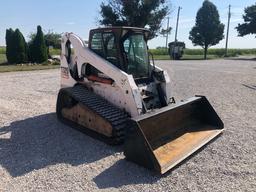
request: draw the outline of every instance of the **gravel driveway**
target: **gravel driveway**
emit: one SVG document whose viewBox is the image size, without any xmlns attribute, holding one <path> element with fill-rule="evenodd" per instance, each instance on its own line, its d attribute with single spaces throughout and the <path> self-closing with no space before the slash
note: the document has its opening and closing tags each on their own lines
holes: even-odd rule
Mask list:
<svg viewBox="0 0 256 192">
<path fill-rule="evenodd" d="M 208 61 L 157 61 L 160 67 L 167 69 L 173 82 L 173 95 L 179 99 L 191 97 L 196 94 L 201 95 L 206 95 L 224 122 L 226 130 L 223 135 L 208 145 L 202 150 L 163 176 L 158 175 L 134 164 L 126 161 L 122 152 L 122 147 L 110 147 L 68 127 L 58 122 L 54 113 L 57 92 L 59 87 L 59 70 L 51 70 L 28 72 L 0 73 L 0 191 L 109 191 L 224 191 L 256 191 L 256 61 L 236 60 L 212 60 Z"/>
</svg>

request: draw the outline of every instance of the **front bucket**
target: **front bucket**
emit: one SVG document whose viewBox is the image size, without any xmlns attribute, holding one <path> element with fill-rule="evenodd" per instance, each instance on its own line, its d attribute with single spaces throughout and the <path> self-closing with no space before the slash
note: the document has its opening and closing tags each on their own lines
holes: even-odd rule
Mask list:
<svg viewBox="0 0 256 192">
<path fill-rule="evenodd" d="M 196 151 L 222 132 L 224 127 L 223 123 L 210 104 L 204 96 L 197 96 L 177 104 L 168 106 L 151 113 L 140 116 L 140 117 L 131 119 L 128 124 L 129 128 L 125 142 L 124 151 L 127 160 L 134 162 L 147 168 L 156 170 L 162 174 L 166 172 L 190 155 Z"/>
</svg>

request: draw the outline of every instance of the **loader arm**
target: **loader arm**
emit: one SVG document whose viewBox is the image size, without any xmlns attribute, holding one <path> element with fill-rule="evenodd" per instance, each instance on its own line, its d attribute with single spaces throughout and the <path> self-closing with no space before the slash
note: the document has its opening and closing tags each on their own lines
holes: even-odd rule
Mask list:
<svg viewBox="0 0 256 192">
<path fill-rule="evenodd" d="M 66 33 L 62 39 L 62 50 L 61 57 L 62 67 L 72 68 L 72 65 L 76 65 L 78 73 L 78 78 L 83 78 L 81 71 L 82 65 L 87 64 L 91 65 L 115 81 L 112 86 L 119 88 L 126 102 L 129 107 L 129 113 L 134 117 L 138 116 L 141 112 L 142 108 L 142 105 L 140 93 L 136 84 L 134 81 L 133 76 L 126 73 L 115 66 L 113 64 L 102 58 L 88 48 L 78 36 L 72 33 Z M 72 44 L 74 53 L 72 60 L 69 64 L 67 58 L 67 52 L 66 44 L 68 41 Z M 66 82 L 66 87 L 70 86 L 70 82 Z M 72 86 L 78 82 L 74 81 Z M 61 83 L 65 86 L 65 81 Z"/>
</svg>

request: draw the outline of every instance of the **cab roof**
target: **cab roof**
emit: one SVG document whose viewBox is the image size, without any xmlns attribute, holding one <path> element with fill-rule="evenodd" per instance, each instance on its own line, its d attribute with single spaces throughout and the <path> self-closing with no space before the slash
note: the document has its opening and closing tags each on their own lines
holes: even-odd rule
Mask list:
<svg viewBox="0 0 256 192">
<path fill-rule="evenodd" d="M 104 30 L 102 31 L 107 30 L 113 30 L 111 29 L 115 30 L 114 29 L 118 30 L 118 29 L 122 30 L 121 29 L 125 30 L 140 31 L 149 32 L 149 30 L 145 28 L 134 27 L 126 26 L 108 26 L 104 27 L 101 27 L 93 29 L 92 28 L 93 32 L 95 30 Z"/>
<path fill-rule="evenodd" d="M 148 29 L 144 28 L 133 27 L 125 26 L 105 26 L 107 27 L 102 27 L 96 28 L 91 30 L 90 33 L 101 32 L 116 32 L 118 33 L 119 31 L 120 35 L 123 31 L 130 31 L 134 32 L 141 33 L 145 34 L 146 38 L 148 37 L 150 31 Z"/>
</svg>

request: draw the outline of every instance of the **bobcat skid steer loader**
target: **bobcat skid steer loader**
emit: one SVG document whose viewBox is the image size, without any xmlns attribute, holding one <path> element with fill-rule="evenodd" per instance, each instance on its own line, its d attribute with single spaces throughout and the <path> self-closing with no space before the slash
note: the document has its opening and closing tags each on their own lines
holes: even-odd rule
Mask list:
<svg viewBox="0 0 256 192">
<path fill-rule="evenodd" d="M 88 46 L 76 35 L 72 33 L 66 33 L 62 39 L 61 64 L 61 88 L 58 95 L 56 110 L 58 118 L 63 122 L 72 126 L 92 136 L 111 144 L 124 144 L 124 154 L 128 160 L 163 174 L 214 138 L 223 131 L 223 124 L 205 96 L 196 96 L 176 103 L 171 94 L 169 77 L 167 73 L 150 62 L 147 46 L 147 41 L 149 32 L 145 29 L 128 27 L 108 27 L 95 29 L 90 31 Z"/>
</svg>

